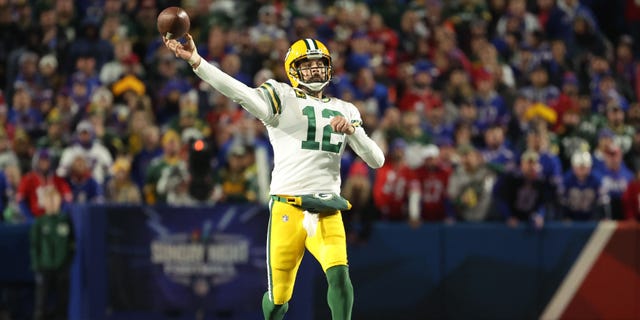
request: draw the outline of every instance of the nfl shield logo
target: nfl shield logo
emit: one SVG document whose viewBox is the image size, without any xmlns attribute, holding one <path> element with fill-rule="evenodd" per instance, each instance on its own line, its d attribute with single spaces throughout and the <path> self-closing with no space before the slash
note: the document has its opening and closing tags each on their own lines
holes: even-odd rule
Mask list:
<svg viewBox="0 0 640 320">
<path fill-rule="evenodd" d="M 287 222 L 289 219 L 288 214 L 287 216 L 286 214 L 282 216 L 282 220 L 283 222 Z"/>
</svg>

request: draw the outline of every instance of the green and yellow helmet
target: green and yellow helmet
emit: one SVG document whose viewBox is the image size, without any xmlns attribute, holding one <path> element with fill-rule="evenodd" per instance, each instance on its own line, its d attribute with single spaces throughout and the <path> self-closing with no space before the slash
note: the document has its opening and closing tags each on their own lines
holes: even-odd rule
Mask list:
<svg viewBox="0 0 640 320">
<path fill-rule="evenodd" d="M 291 45 L 285 57 L 284 67 L 292 86 L 297 88 L 300 84 L 313 91 L 320 91 L 328 84 L 332 76 L 331 58 L 328 48 L 321 42 L 315 39 L 306 38 L 297 41 Z M 315 59 L 325 59 L 326 70 L 326 78 L 324 82 L 305 83 L 301 79 L 301 74 L 297 64 L 306 59 L 312 60 Z"/>
</svg>

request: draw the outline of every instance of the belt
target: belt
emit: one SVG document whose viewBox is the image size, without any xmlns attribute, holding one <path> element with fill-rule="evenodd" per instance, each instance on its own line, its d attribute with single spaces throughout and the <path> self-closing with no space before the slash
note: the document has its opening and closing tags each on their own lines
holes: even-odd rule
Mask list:
<svg viewBox="0 0 640 320">
<path fill-rule="evenodd" d="M 272 200 L 281 202 L 286 203 L 291 205 L 295 205 L 300 206 L 302 202 L 301 197 L 297 196 L 276 195 L 275 195 L 271 195 Z"/>
</svg>

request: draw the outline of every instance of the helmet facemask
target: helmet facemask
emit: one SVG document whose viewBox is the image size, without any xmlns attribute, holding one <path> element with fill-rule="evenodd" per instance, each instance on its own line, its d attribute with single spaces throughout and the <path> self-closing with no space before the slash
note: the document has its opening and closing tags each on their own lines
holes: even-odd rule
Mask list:
<svg viewBox="0 0 640 320">
<path fill-rule="evenodd" d="M 328 59 L 323 57 L 316 59 L 306 57 L 294 62 L 291 71 L 294 73 L 298 83 L 313 92 L 321 91 L 329 82 L 331 78 L 331 73 L 332 71 Z M 307 67 L 300 67 L 305 62 L 311 62 L 311 65 Z M 306 78 L 304 73 L 307 73 Z"/>
</svg>

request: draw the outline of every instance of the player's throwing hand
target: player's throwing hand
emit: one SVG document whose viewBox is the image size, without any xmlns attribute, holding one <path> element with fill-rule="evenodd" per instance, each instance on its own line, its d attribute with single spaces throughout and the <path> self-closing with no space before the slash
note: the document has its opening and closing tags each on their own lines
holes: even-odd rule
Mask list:
<svg viewBox="0 0 640 320">
<path fill-rule="evenodd" d="M 197 53 L 196 47 L 192 37 L 188 32 L 185 36 L 186 42 L 183 44 L 174 39 L 169 39 L 163 36 L 163 41 L 165 45 L 170 51 L 174 53 L 176 57 L 187 61 L 193 66 L 199 64 L 200 57 Z"/>
</svg>

